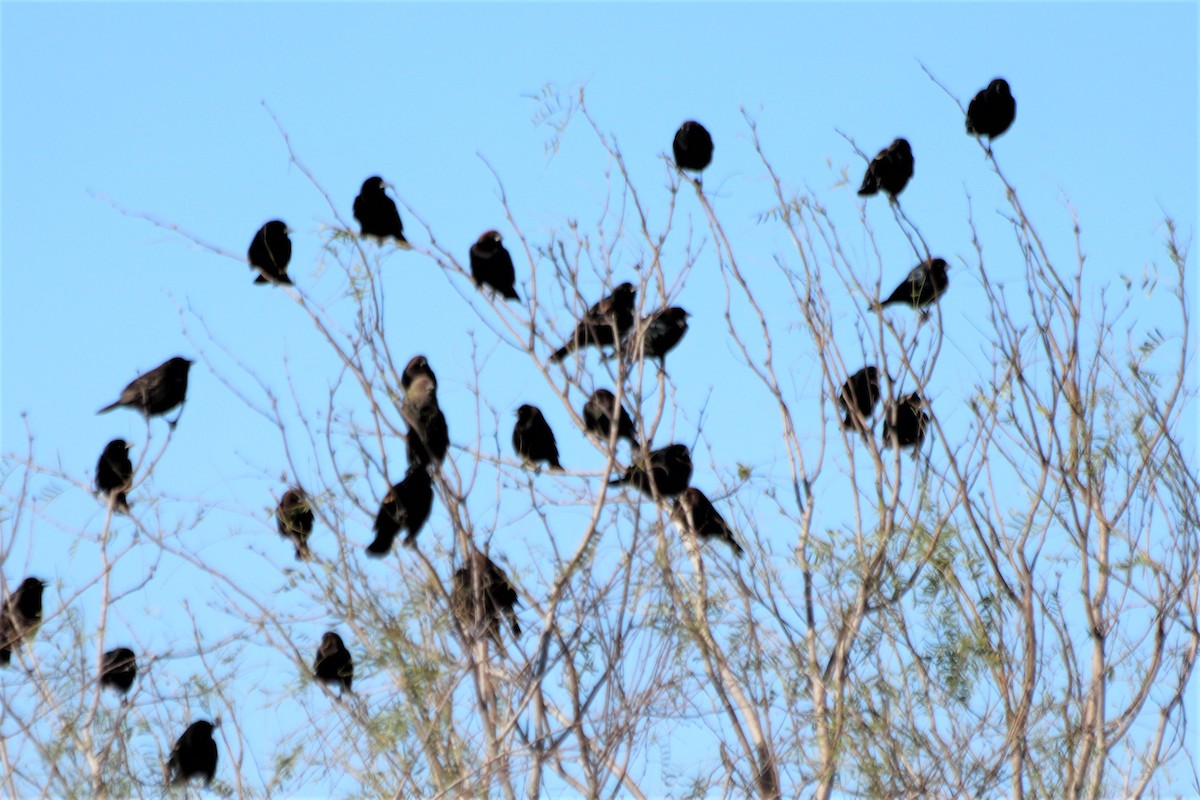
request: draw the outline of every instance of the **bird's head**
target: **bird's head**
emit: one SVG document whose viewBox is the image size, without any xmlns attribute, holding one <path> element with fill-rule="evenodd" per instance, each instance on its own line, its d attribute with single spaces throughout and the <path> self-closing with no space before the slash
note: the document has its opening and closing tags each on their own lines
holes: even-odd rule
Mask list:
<svg viewBox="0 0 1200 800">
<path fill-rule="evenodd" d="M 361 188 L 361 192 L 365 194 L 379 193 L 383 193 L 388 186 L 387 182 L 380 176 L 372 176 L 364 181 Z"/>
</svg>

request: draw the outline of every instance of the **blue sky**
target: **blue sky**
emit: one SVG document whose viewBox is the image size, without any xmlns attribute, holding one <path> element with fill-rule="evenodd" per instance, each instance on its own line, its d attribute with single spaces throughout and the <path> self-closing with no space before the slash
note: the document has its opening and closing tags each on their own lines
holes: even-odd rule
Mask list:
<svg viewBox="0 0 1200 800">
<path fill-rule="evenodd" d="M 207 509 L 195 532 L 205 556 L 237 563 L 249 546 L 286 566 L 286 549 L 272 539 L 268 509 L 281 489 L 281 438 L 251 406 L 262 399 L 246 369 L 279 387 L 291 374 L 300 396 L 326 393 L 334 362 L 313 340 L 310 324 L 282 292 L 253 284 L 247 267 L 136 217 L 144 212 L 241 257 L 258 225 L 277 216 L 294 228 L 291 275 L 320 301 L 335 304 L 345 289 L 340 274 L 319 262 L 332 211 L 289 159 L 268 105 L 345 220 L 362 179 L 380 173 L 461 260 L 480 232 L 494 227 L 509 235 L 491 163 L 527 236 L 542 240 L 574 218 L 587 226 L 599 218 L 607 162 L 581 120 L 574 121 L 551 159 L 537 95 L 546 86 L 585 86 L 591 113 L 618 141 L 634 177 L 657 203 L 667 182 L 661 158 L 683 119 L 702 120 L 716 139 L 715 159 L 703 180 L 752 269 L 768 272 L 785 239 L 756 221 L 773 202 L 742 113 L 754 118 L 771 161 L 792 190 L 816 192 L 840 221 L 845 246 L 890 288 L 915 263 L 883 200 L 867 204 L 883 257 L 878 260 L 857 224 L 862 163 L 839 130 L 871 155 L 901 134 L 912 142 L 917 166 L 903 206 L 946 259 L 969 258 L 968 194 L 996 275 L 1007 274 L 1003 193 L 951 101 L 921 70 L 922 63 L 964 102 L 995 75 L 1008 78 L 1018 103 L 1017 122 L 995 145 L 1001 164 L 1058 255 L 1073 255 L 1068 207 L 1079 216 L 1089 275 L 1100 284 L 1163 260 L 1161 219 L 1171 215 L 1190 238 L 1197 218 L 1197 12 L 1195 4 L 831 4 L 112 4 L 4 3 L 2 10 L 2 122 L 0 146 L 0 444 L 5 454 L 24 451 L 27 424 L 39 459 L 87 483 L 103 444 L 119 435 L 144 445 L 146 425 L 131 411 L 95 415 L 132 378 L 175 354 L 205 359 L 193 369 L 188 409 L 150 488 L 178 501 L 174 513 L 198 495 Z M 546 410 L 569 468 L 600 469 L 603 461 L 573 430 L 551 391 L 463 305 L 474 291 L 413 253 L 391 253 L 385 259 L 389 332 L 402 354 L 426 353 L 438 372 L 453 437 L 467 443 L 476 403 L 468 391 L 473 349 L 486 359 L 481 379 L 500 425 L 483 415 L 479 436 L 507 452 L 512 408 L 531 401 Z M 694 314 L 692 330 L 671 361 L 681 408 L 669 421 L 675 439 L 694 443 L 704 414 L 696 483 L 715 487 L 747 463 L 769 481 L 784 473 L 777 434 L 756 422 L 765 410 L 740 396 L 731 371 L 737 361 L 721 323 L 723 291 L 710 248 L 675 298 Z M 82 489 L 61 478 L 41 517 L 0 531 L 4 578 L 11 584 L 28 573 L 72 584 L 93 565 L 62 558 L 73 525 L 96 526 L 102 510 Z M 960 270 L 952 273 L 950 362 L 931 391 L 950 421 L 964 381 L 986 371 L 987 343 L 970 332 L 980 282 Z M 820 369 L 798 348 L 783 355 L 792 390 L 820 397 Z M 119 624 L 135 625 L 141 612 L 170 616 L 167 587 L 130 597 Z M 700 207 L 682 192 L 677 222 L 692 218 L 698 247 L 707 247 Z M 613 258 L 630 275 L 641 253 L 624 243 Z M 167 647 L 167 624 L 144 634 L 144 647 Z M 511 525 L 524 513 L 508 498 L 495 522 Z M 428 245 L 430 235 L 406 212 L 409 239 Z M 563 308 L 549 326 L 564 337 L 572 315 Z M 778 320 L 795 313 L 783 299 L 769 310 Z M 162 579 L 194 579 L 175 564 Z M 313 646 L 329 620 L 313 619 Z M 1155 298 L 1133 314 L 1153 315 Z M 599 297 L 594 278 L 583 294 Z"/>
</svg>

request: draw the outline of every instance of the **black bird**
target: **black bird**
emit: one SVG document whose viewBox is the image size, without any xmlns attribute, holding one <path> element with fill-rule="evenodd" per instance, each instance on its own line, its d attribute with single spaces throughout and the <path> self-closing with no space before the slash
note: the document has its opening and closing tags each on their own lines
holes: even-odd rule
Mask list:
<svg viewBox="0 0 1200 800">
<path fill-rule="evenodd" d="M 316 655 L 313 667 L 316 679 L 328 684 L 342 683 L 342 692 L 352 691 L 353 669 L 352 657 L 340 636 L 336 632 L 328 631 L 323 636 Z"/>
<path fill-rule="evenodd" d="M 514 607 L 518 604 L 519 600 L 517 593 L 504 572 L 486 556 L 479 552 L 474 552 L 463 566 L 455 571 L 450 599 L 453 611 L 473 640 L 481 624 L 498 646 L 502 646 L 499 628 L 502 614 L 509 619 L 513 636 L 519 636 L 521 631 Z"/>
<path fill-rule="evenodd" d="M 608 345 L 616 346 L 634 322 L 634 308 L 637 290 L 632 284 L 625 282 L 616 287 L 612 293 L 591 307 L 577 325 L 571 339 L 550 356 L 550 360 L 556 362 L 564 358 L 573 350 L 590 345 L 601 347 Z"/>
<path fill-rule="evenodd" d="M 896 303 L 906 304 L 916 309 L 921 309 L 931 304 L 946 292 L 948 287 L 947 262 L 939 257 L 924 260 L 911 270 L 909 274 L 886 299 L 878 304 L 877 309 Z"/>
<path fill-rule="evenodd" d="M 176 356 L 135 379 L 125 387 L 117 401 L 101 409 L 98 413 L 104 413 L 121 406 L 126 406 L 140 410 L 147 417 L 165 414 L 185 401 L 188 382 L 188 373 L 193 361 Z"/>
<path fill-rule="evenodd" d="M 854 428 L 865 433 L 866 425 L 865 420 L 873 414 L 874 408 L 880 397 L 879 369 L 873 364 L 862 368 L 848 378 L 841 388 L 837 401 L 845 415 L 841 428 Z"/>
<path fill-rule="evenodd" d="M 626 357 L 632 359 L 638 357 L 658 359 L 665 367 L 665 355 L 679 343 L 688 329 L 688 312 L 682 308 L 673 306 L 660 309 L 643 318 L 637 327 L 630 330 L 625 338 Z"/>
<path fill-rule="evenodd" d="M 422 466 L 442 463 L 449 447 L 448 429 L 445 417 L 438 404 L 436 379 L 426 363 L 424 372 L 419 371 L 410 377 L 407 369 L 401 383 L 408 382 L 400 412 L 408 427 L 406 438 L 408 464 Z"/>
<path fill-rule="evenodd" d="M 248 258 L 252 269 L 259 271 L 255 279 L 255 284 L 273 283 L 285 285 L 293 285 L 286 272 L 292 253 L 292 245 L 288 235 L 290 231 L 285 223 L 279 220 L 273 220 L 264 224 L 256 233 L 249 247 Z"/>
<path fill-rule="evenodd" d="M 714 149 L 713 141 L 707 129 L 698 122 L 690 120 L 682 124 L 676 133 L 673 142 L 673 152 L 676 164 L 679 169 L 699 172 L 704 170 L 711 162 Z"/>
<path fill-rule="evenodd" d="M 315 519 L 310 500 L 301 487 L 291 487 L 281 497 L 275 513 L 278 533 L 294 543 L 296 560 L 308 560 L 311 556 L 307 541 L 313 529 Z"/>
<path fill-rule="evenodd" d="M 436 376 L 424 355 L 416 355 L 406 365 L 401 376 L 401 387 L 406 393 L 418 378 L 427 378 L 435 392 L 438 386 Z"/>
<path fill-rule="evenodd" d="M 381 504 L 374 523 L 375 539 L 367 548 L 368 555 L 381 558 L 390 551 L 395 537 L 401 529 L 407 531 L 404 545 L 411 547 L 430 514 L 434 495 L 429 471 L 423 465 L 415 464 L 410 466 L 404 479 L 391 487 Z"/>
<path fill-rule="evenodd" d="M 100 679 L 100 685 L 110 687 L 124 694 L 128 693 L 137 675 L 137 667 L 135 653 L 127 648 L 122 647 L 104 652 L 101 668 Z"/>
<path fill-rule="evenodd" d="M 12 650 L 19 647 L 23 639 L 32 636 L 42 617 L 43 604 L 42 600 L 45 583 L 35 577 L 27 577 L 13 593 L 0 606 L 0 666 L 7 666 L 10 662 Z"/>
<path fill-rule="evenodd" d="M 132 482 L 133 466 L 128 454 L 130 446 L 124 439 L 114 439 L 107 444 L 98 461 L 95 482 L 96 488 L 100 493 L 113 499 L 117 510 L 128 513 L 129 509 L 126 493 Z"/>
<path fill-rule="evenodd" d="M 210 785 L 215 775 L 218 757 L 217 746 L 213 738 L 214 725 L 206 720 L 199 720 L 191 724 L 179 738 L 171 752 L 167 764 L 170 782 L 176 784 L 187 781 L 196 776 L 203 776 L 206 785 Z"/>
<path fill-rule="evenodd" d="M 897 404 L 890 406 L 884 420 L 883 431 L 884 447 L 901 447 L 914 446 L 919 449 L 924 439 L 930 418 L 922 409 L 924 402 L 920 394 L 915 392 L 901 398 Z"/>
<path fill-rule="evenodd" d="M 988 137 L 990 141 L 1008 130 L 1015 118 L 1016 108 L 1015 100 L 1011 94 L 1009 84 L 1002 78 L 996 78 L 984 89 L 978 92 L 969 104 L 966 119 L 966 130 L 968 134 Z"/>
<path fill-rule="evenodd" d="M 469 257 L 471 274 L 476 285 L 481 288 L 485 285 L 489 286 L 509 300 L 521 300 L 515 289 L 515 269 L 511 256 L 502 243 L 501 234 L 493 229 L 482 234 L 475 244 L 471 245 Z"/>
<path fill-rule="evenodd" d="M 596 389 L 584 404 L 581 415 L 587 432 L 608 443 L 610 436 L 613 417 L 618 413 L 616 397 L 612 392 L 606 389 Z M 617 429 L 617 439 L 626 438 L 635 450 L 639 448 L 634 422 L 623 406 L 619 410 Z"/>
<path fill-rule="evenodd" d="M 364 181 L 359 194 L 353 203 L 353 215 L 360 224 L 362 236 L 375 237 L 381 245 L 389 237 L 393 237 L 398 245 L 407 246 L 407 241 L 403 234 L 403 226 L 396 204 L 386 193 L 387 184 L 380 176 L 373 176 Z"/>
<path fill-rule="evenodd" d="M 894 199 L 904 188 L 914 173 L 914 159 L 909 143 L 904 138 L 897 138 L 886 148 L 880 151 L 869 165 L 858 194 L 863 196 L 876 194 L 881 188 Z"/>
<path fill-rule="evenodd" d="M 736 557 L 743 556 L 743 549 L 737 542 L 730 527 L 703 492 L 690 486 L 675 502 L 672 517 L 681 527 L 684 532 L 703 538 L 716 538 L 725 541 L 733 550 Z"/>
<path fill-rule="evenodd" d="M 524 404 L 517 409 L 517 419 L 512 436 L 513 447 L 517 454 L 532 465 L 541 460 L 547 462 L 550 468 L 561 471 L 562 467 L 559 461 L 559 454 L 554 434 L 540 410 L 535 406 Z"/>
<path fill-rule="evenodd" d="M 610 487 L 625 484 L 633 485 L 649 497 L 666 497 L 679 495 L 687 489 L 693 469 L 689 448 L 682 444 L 674 444 L 650 452 L 647 460 L 638 459 L 627 468 L 622 476 L 609 482 Z"/>
</svg>

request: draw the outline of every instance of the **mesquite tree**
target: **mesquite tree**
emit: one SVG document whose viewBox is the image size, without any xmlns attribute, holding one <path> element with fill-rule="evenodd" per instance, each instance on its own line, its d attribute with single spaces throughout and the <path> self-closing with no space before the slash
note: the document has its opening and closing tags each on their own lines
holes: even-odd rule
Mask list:
<svg viewBox="0 0 1200 800">
<path fill-rule="evenodd" d="M 747 117 L 747 136 L 761 160 L 761 216 L 749 230 L 723 212 L 721 194 L 664 160 L 658 183 L 638 181 L 579 93 L 545 98 L 555 136 L 582 129 L 606 164 L 597 217 L 531 229 L 496 177 L 505 242 L 517 267 L 519 301 L 472 284 L 465 243 L 439 240 L 437 224 L 402 204 L 411 251 L 360 238 L 346 202 L 325 188 L 283 134 L 289 158 L 329 204 L 318 271 L 341 288 L 336 296 L 306 289 L 305 265 L 292 263 L 294 287 L 263 289 L 296 306 L 308 336 L 279 384 L 259 362 L 210 331 L 221 309 L 180 309 L 201 359 L 286 455 L 283 463 L 250 463 L 258 506 L 198 498 L 158 475 L 171 459 L 175 429 L 153 420 L 137 444 L 129 516 L 110 506 L 82 521 L 58 499 L 88 496 L 93 480 L 35 447 L 5 456 L 0 544 L 6 597 L 41 529 L 68 531 L 93 578 L 48 588 L 42 624 L 0 678 L 0 783 L 11 795 L 160 796 L 169 748 L 192 718 L 219 717 L 217 790 L 238 796 L 314 792 L 364 797 L 713 796 L 1136 796 L 1161 786 L 1168 768 L 1189 774 L 1184 703 L 1200 639 L 1198 474 L 1182 430 L 1196 388 L 1185 381 L 1194 349 L 1184 279 L 1189 254 L 1168 220 L 1165 259 L 1141 279 L 1093 277 L 1085 268 L 1082 224 L 1048 242 L 1002 171 L 1003 149 L 984 146 L 971 190 L 996 198 L 1002 223 L 961 220 L 972 246 L 944 252 L 899 202 L 855 199 L 850 182 L 824 197 L 788 186 Z M 407 474 L 404 364 L 429 355 L 452 447 L 432 468 L 433 514 L 413 542 L 375 558 L 365 550 L 385 496 Z M 670 304 L 689 309 L 693 326 L 669 359 L 643 358 L 640 348 L 583 348 L 556 363 L 549 359 L 588 308 L 624 280 L 637 287 L 636 320 Z M 673 441 L 691 448 L 693 477 L 745 552 L 683 529 L 672 498 L 609 483 L 633 463 Z M 140 676 L 123 702 L 96 680 L 114 619 L 136 630 L 143 615 L 164 623 L 135 644 Z M 516 406 L 536 396 L 556 432 L 565 470 L 528 466 L 509 445 Z M 950 289 L 925 309 L 876 306 L 913 265 L 937 256 L 949 262 Z M 316 517 L 307 561 L 275 533 L 275 502 L 291 486 L 301 488 Z M 398 295 L 437 281 L 461 302 L 439 311 L 440 328 L 414 331 L 392 312 Z M 638 443 L 585 435 L 584 401 L 603 387 L 633 416 Z M 325 629 L 338 631 L 355 660 L 352 691 L 312 680 L 313 655 Z M 487 555 L 513 584 L 520 635 L 488 603 L 483 569 L 454 578 L 477 553 Z M 877 367 L 879 403 L 846 427 L 839 401 L 848 378 L 867 364 Z M 914 392 L 927 419 L 916 445 L 888 436 Z M 844 208 L 856 209 L 859 244 L 844 227 Z M 179 427 L 213 424 L 194 409 Z M 220 256 L 242 257 L 179 231 Z M 949 309 L 970 299 L 970 318 Z"/>
</svg>

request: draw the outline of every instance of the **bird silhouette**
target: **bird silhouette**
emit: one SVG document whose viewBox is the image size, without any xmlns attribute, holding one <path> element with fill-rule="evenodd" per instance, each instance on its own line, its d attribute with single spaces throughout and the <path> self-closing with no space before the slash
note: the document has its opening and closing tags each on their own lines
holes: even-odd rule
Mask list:
<svg viewBox="0 0 1200 800">
<path fill-rule="evenodd" d="M 128 454 L 130 446 L 124 439 L 114 439 L 107 444 L 98 461 L 95 482 L 98 492 L 113 500 L 115 509 L 128 514 L 129 508 L 126 493 L 131 484 L 133 475 L 133 466 Z"/>
<path fill-rule="evenodd" d="M 101 667 L 100 682 L 101 686 L 110 687 L 124 694 L 128 693 L 137 675 L 137 664 L 134 652 L 127 648 L 122 647 L 110 650 L 104 653 Z"/>
<path fill-rule="evenodd" d="M 0 666 L 6 666 L 10 663 L 12 650 L 20 647 L 22 640 L 33 635 L 42 617 L 45 582 L 33 577 L 27 577 L 7 599 L 0 606 Z"/>
<path fill-rule="evenodd" d="M 210 785 L 215 775 L 218 758 L 217 744 L 212 737 L 214 725 L 206 720 L 199 720 L 192 723 L 179 738 L 171 751 L 167 764 L 170 782 L 174 784 L 185 782 L 196 776 L 202 776 L 206 785 Z"/>
<path fill-rule="evenodd" d="M 391 487 L 381 504 L 374 523 L 375 539 L 366 549 L 369 556 L 380 557 L 390 552 L 395 536 L 402 530 L 407 531 L 405 545 L 411 547 L 430 514 L 434 497 L 430 474 L 424 465 L 415 464 L 410 466 L 404 479 Z"/>
<path fill-rule="evenodd" d="M 883 443 L 885 448 L 892 447 L 898 448 L 912 446 L 918 451 L 924 440 L 930 419 L 929 415 L 923 411 L 924 401 L 920 394 L 915 392 L 901 398 L 897 403 L 889 407 L 884 419 L 883 432 Z"/>
<path fill-rule="evenodd" d="M 476 550 L 454 574 L 450 600 L 453 611 L 472 639 L 482 627 L 498 646 L 503 646 L 500 634 L 500 624 L 502 615 L 509 619 L 513 636 L 519 636 L 521 631 L 515 610 L 519 598 L 507 575 L 489 558 Z"/>
<path fill-rule="evenodd" d="M 308 560 L 311 556 L 307 541 L 313 529 L 315 519 L 309 498 L 301 487 L 291 487 L 282 495 L 276 510 L 276 520 L 278 533 L 293 542 L 295 549 L 296 560 Z"/>
<path fill-rule="evenodd" d="M 626 438 L 634 449 L 638 449 L 635 424 L 627 411 L 622 407 L 618 409 L 616 397 L 610 390 L 601 388 L 594 391 L 584 405 L 581 414 L 587 432 L 605 442 L 609 442 L 613 417 L 618 415 L 617 439 Z"/>
<path fill-rule="evenodd" d="M 185 401 L 187 391 L 189 370 L 193 362 L 185 358 L 176 356 L 148 372 L 137 377 L 125 387 L 117 401 L 101 409 L 96 413 L 105 413 L 121 406 L 138 409 L 147 417 L 162 415 L 174 409 Z"/>
<path fill-rule="evenodd" d="M 391 236 L 399 246 L 409 246 L 403 234 L 403 225 L 395 202 L 386 193 L 387 184 L 380 176 L 372 176 L 364 181 L 359 194 L 353 203 L 353 215 L 360 224 L 362 236 L 375 238 L 381 245 Z"/>
<path fill-rule="evenodd" d="M 408 464 L 422 466 L 441 464 L 447 453 L 449 444 L 447 422 L 437 400 L 436 382 L 427 377 L 423 376 L 414 380 L 405 394 L 400 413 L 408 426 L 406 438 Z"/>
<path fill-rule="evenodd" d="M 313 668 L 316 679 L 327 684 L 342 684 L 341 692 L 352 691 L 353 671 L 353 659 L 340 636 L 332 631 L 328 631 L 323 636 L 315 657 Z"/>
<path fill-rule="evenodd" d="M 630 283 L 626 282 L 616 287 L 612 293 L 591 307 L 577 325 L 570 340 L 550 356 L 550 360 L 554 362 L 562 361 L 571 351 L 590 345 L 600 347 L 617 345 L 628 330 L 632 327 L 634 320 L 634 307 L 637 289 Z"/>
<path fill-rule="evenodd" d="M 632 360 L 639 357 L 659 360 L 661 365 L 665 368 L 665 357 L 681 340 L 688 330 L 689 313 L 681 307 L 671 306 L 656 311 L 645 317 L 627 333 L 625 338 L 626 358 Z"/>
<path fill-rule="evenodd" d="M 948 287 L 947 262 L 940 258 L 931 258 L 923 261 L 911 270 L 909 274 L 893 291 L 889 296 L 878 304 L 877 311 L 890 304 L 903 304 L 919 310 L 928 306 L 943 295 Z"/>
<path fill-rule="evenodd" d="M 700 172 L 709 166 L 713 157 L 714 145 L 710 133 L 701 123 L 690 120 L 683 123 L 674 136 L 673 145 L 673 153 L 676 165 L 681 170 Z"/>
<path fill-rule="evenodd" d="M 693 467 L 689 449 L 685 445 L 676 443 L 650 452 L 646 459 L 635 457 L 635 461 L 625 471 L 623 475 L 610 481 L 610 487 L 625 484 L 633 485 L 649 497 L 670 497 L 678 495 L 685 491 L 688 487 Z"/>
<path fill-rule="evenodd" d="M 508 300 L 521 300 L 515 289 L 515 269 L 511 256 L 503 244 L 501 234 L 493 229 L 482 234 L 475 244 L 471 246 L 469 256 L 470 269 L 473 280 L 478 287 L 489 286 Z"/>
<path fill-rule="evenodd" d="M 676 499 L 671 516 L 681 527 L 683 531 L 701 538 L 715 538 L 724 541 L 733 549 L 735 556 L 739 557 L 743 556 L 743 549 L 734 538 L 732 530 L 704 493 L 695 487 L 689 487 Z"/>
<path fill-rule="evenodd" d="M 282 220 L 273 220 L 266 223 L 257 231 L 248 249 L 248 259 L 252 268 L 258 272 L 254 282 L 258 284 L 273 283 L 284 285 L 293 285 L 286 272 L 292 253 L 292 244 L 288 235 L 290 231 Z"/>
<path fill-rule="evenodd" d="M 845 415 L 841 428 L 854 428 L 860 431 L 866 431 L 866 418 L 871 416 L 880 396 L 879 372 L 876 366 L 870 365 L 862 368 L 849 377 L 840 390 L 838 397 L 838 403 Z"/>
<path fill-rule="evenodd" d="M 990 141 L 1007 131 L 1015 119 L 1016 104 L 1006 80 L 1002 78 L 996 78 L 984 89 L 979 91 L 969 103 L 966 119 L 966 129 L 968 134 L 980 137 L 988 136 L 990 152 Z"/>
<path fill-rule="evenodd" d="M 554 434 L 538 407 L 523 403 L 517 410 L 517 419 L 512 436 L 512 441 L 515 452 L 525 461 L 534 464 L 540 461 L 546 462 L 552 470 L 563 470 L 559 460 L 559 454 Z"/>
<path fill-rule="evenodd" d="M 914 160 L 911 148 L 907 140 L 902 138 L 897 138 L 889 146 L 878 153 L 869 165 L 858 193 L 863 196 L 873 195 L 882 189 L 894 199 L 904 189 L 914 172 Z"/>
</svg>

